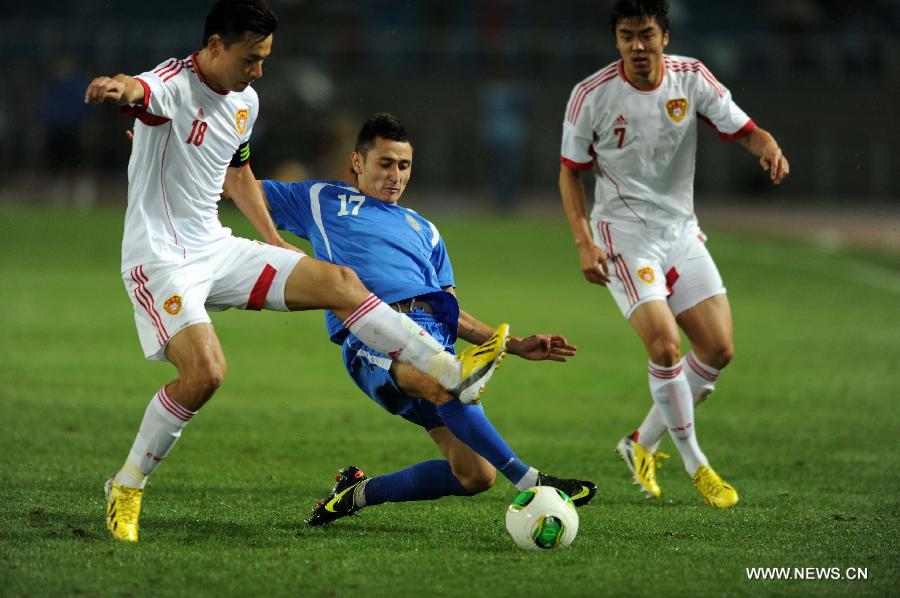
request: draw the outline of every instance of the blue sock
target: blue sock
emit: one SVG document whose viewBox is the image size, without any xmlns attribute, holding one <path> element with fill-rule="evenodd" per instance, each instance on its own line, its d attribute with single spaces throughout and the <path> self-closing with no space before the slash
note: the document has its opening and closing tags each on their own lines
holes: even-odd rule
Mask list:
<svg viewBox="0 0 900 598">
<path fill-rule="evenodd" d="M 445 460 L 433 460 L 420 463 L 394 473 L 375 477 L 368 480 L 364 489 L 366 506 L 375 505 L 387 502 L 395 502 L 432 500 L 446 496 L 467 496 L 473 494 L 464 488 L 452 472 L 449 462 Z"/>
<path fill-rule="evenodd" d="M 486 416 L 483 407 L 479 404 L 463 404 L 456 398 L 437 407 L 437 412 L 450 431 L 460 440 L 489 462 L 514 485 L 519 481 L 531 467 L 521 461 L 494 428 Z"/>
</svg>

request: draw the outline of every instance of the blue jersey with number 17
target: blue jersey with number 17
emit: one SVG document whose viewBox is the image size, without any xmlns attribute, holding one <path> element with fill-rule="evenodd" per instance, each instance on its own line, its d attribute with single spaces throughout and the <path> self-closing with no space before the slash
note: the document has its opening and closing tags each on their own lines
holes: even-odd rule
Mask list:
<svg viewBox="0 0 900 598">
<path fill-rule="evenodd" d="M 455 340 L 459 314 L 459 306 L 454 296 L 442 289 L 454 285 L 453 271 L 446 247 L 436 227 L 429 221 L 410 209 L 365 195 L 353 186 L 337 181 L 308 181 L 293 183 L 282 183 L 265 180 L 263 187 L 275 225 L 311 242 L 316 258 L 353 269 L 367 288 L 386 303 L 393 303 L 414 297 L 423 297 L 431 306 L 437 319 L 450 325 Z M 331 340 L 340 344 L 348 334 L 342 323 L 331 311 L 326 311 L 326 323 Z"/>
</svg>

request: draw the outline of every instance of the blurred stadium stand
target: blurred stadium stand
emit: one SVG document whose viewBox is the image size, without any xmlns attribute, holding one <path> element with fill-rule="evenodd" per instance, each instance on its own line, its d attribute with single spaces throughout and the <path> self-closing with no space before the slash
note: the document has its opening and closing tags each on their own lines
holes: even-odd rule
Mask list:
<svg viewBox="0 0 900 598">
<path fill-rule="evenodd" d="M 608 22 L 609 0 L 455 0 L 450 2 L 369 0 L 271 0 L 281 22 L 263 79 L 256 84 L 262 103 L 261 117 L 253 134 L 253 165 L 257 175 L 272 177 L 331 177 L 348 151 L 361 120 L 374 111 L 394 111 L 410 126 L 416 144 L 415 195 L 431 190 L 489 203 L 501 175 L 512 176 L 524 200 L 555 201 L 561 120 L 572 85 L 617 57 Z M 762 126 L 776 134 L 792 164 L 792 176 L 776 195 L 802 203 L 851 201 L 897 205 L 900 188 L 900 0 L 732 0 L 728 2 L 672 0 L 672 38 L 667 52 L 701 58 L 734 94 L 739 104 Z M 4 81 L 0 89 L 0 155 L 8 173 L 0 182 L 0 198 L 68 201 L 121 200 L 127 161 L 126 120 L 111 107 L 80 109 L 80 92 L 94 74 L 138 73 L 171 56 L 185 56 L 200 45 L 207 2 L 138 3 L 97 0 L 63 0 L 29 3 L 3 1 L 0 35 Z M 725 202 L 747 197 L 776 198 L 751 157 L 737 147 L 722 152 L 714 132 L 702 126 L 696 186 L 698 196 Z"/>
</svg>

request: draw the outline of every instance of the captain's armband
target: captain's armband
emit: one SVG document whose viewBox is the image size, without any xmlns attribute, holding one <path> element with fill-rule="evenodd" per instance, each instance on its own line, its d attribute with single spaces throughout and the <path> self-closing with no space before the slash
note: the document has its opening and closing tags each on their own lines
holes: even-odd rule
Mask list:
<svg viewBox="0 0 900 598">
<path fill-rule="evenodd" d="M 229 166 L 235 168 L 241 167 L 248 163 L 250 158 L 250 145 L 248 140 L 240 144 L 231 161 Z"/>
</svg>

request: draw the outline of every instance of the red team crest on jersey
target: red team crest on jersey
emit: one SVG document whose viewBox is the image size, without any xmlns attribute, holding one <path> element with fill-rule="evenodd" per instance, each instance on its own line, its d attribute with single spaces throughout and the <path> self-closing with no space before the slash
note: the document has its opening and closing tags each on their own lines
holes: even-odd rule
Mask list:
<svg viewBox="0 0 900 598">
<path fill-rule="evenodd" d="M 164 310 L 171 315 L 177 315 L 180 311 L 182 307 L 182 298 L 178 295 L 173 295 L 168 299 L 164 302 L 163 307 Z"/>
<path fill-rule="evenodd" d="M 650 267 L 642 267 L 637 272 L 638 277 L 644 282 L 648 284 L 652 284 L 654 282 L 655 278 L 654 270 Z"/>
<path fill-rule="evenodd" d="M 688 104 L 687 100 L 683 98 L 669 100 L 666 104 L 666 109 L 670 118 L 677 123 L 683 120 L 687 113 Z"/>
<path fill-rule="evenodd" d="M 235 117 L 236 128 L 239 135 L 243 135 L 246 129 L 249 115 L 249 111 L 246 109 L 241 109 L 236 112 Z"/>
</svg>

